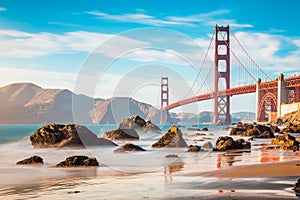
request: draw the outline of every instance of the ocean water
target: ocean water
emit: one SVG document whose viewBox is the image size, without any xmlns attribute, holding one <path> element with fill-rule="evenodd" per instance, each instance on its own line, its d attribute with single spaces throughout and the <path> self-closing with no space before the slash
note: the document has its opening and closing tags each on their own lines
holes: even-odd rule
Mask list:
<svg viewBox="0 0 300 200">
<path fill-rule="evenodd" d="M 253 140 L 251 151 L 241 152 L 214 152 L 210 150 L 204 150 L 198 153 L 187 153 L 185 148 L 169 149 L 171 148 L 152 149 L 151 145 L 168 130 L 169 125 L 163 125 L 161 133 L 145 133 L 139 132 L 140 140 L 133 143 L 145 148 L 146 152 L 119 154 L 114 154 L 115 147 L 96 147 L 84 149 L 63 149 L 47 148 L 39 149 L 31 147 L 29 136 L 42 125 L 0 125 L 0 199 L 124 199 L 168 199 L 194 197 L 201 199 L 217 199 L 222 197 L 227 198 L 238 196 L 246 196 L 250 194 L 262 197 L 278 197 L 290 199 L 296 198 L 292 190 L 297 177 L 234 178 L 220 178 L 196 176 L 190 174 L 230 168 L 233 167 L 272 162 L 282 162 L 294 160 L 299 160 L 298 152 L 285 152 L 277 150 L 263 150 L 262 145 L 270 143 L 271 139 Z M 188 145 L 192 144 L 201 146 L 205 141 L 214 144 L 216 139 L 221 135 L 228 135 L 228 130 L 218 126 L 199 125 L 199 128 L 208 127 L 209 131 L 205 132 L 201 131 L 189 130 L 190 126 L 180 128 Z M 101 163 L 100 167 L 87 169 L 79 168 L 66 169 L 52 167 L 67 157 L 73 155 L 85 155 L 95 157 Z M 44 166 L 16 166 L 17 161 L 33 156 L 38 155 L 44 159 Z M 105 132 L 116 128 L 118 125 L 85 125 L 99 137 Z M 169 154 L 176 154 L 180 158 L 164 158 Z M 129 141 L 117 142 L 120 146 Z"/>
</svg>

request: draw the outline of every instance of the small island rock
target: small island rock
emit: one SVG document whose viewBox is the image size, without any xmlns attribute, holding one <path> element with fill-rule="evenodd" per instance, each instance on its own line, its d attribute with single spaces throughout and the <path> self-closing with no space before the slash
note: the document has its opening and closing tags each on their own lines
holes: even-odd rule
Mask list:
<svg viewBox="0 0 300 200">
<path fill-rule="evenodd" d="M 200 152 L 201 148 L 200 146 L 194 145 L 190 145 L 187 152 Z"/>
<path fill-rule="evenodd" d="M 118 148 L 119 149 L 114 150 L 114 153 L 123 153 L 129 151 L 146 151 L 146 150 L 136 145 L 129 143 L 127 144 L 125 144 Z"/>
<path fill-rule="evenodd" d="M 292 150 L 294 151 L 299 150 L 299 143 L 296 139 L 296 138 L 288 134 L 284 134 L 286 135 L 281 135 L 275 136 L 277 137 L 273 139 L 271 143 L 272 144 L 277 145 L 281 145 L 280 148 L 280 149 L 285 150 Z"/>
<path fill-rule="evenodd" d="M 17 165 L 32 164 L 43 164 L 43 159 L 39 156 L 32 156 L 32 157 L 22 160 L 16 163 Z"/>
<path fill-rule="evenodd" d="M 247 142 L 243 139 L 239 139 L 235 141 L 234 141 L 232 137 L 224 136 L 222 136 L 218 138 L 216 142 L 216 150 L 223 151 L 225 151 L 235 149 L 250 149 L 251 147 L 251 146 L 250 142 Z"/>
<path fill-rule="evenodd" d="M 65 159 L 65 161 L 63 161 L 57 164 L 56 167 L 79 167 L 84 166 L 82 167 L 95 166 L 99 166 L 99 164 L 96 158 L 93 158 L 85 156 L 75 155 L 77 156 L 72 156 Z"/>
<path fill-rule="evenodd" d="M 276 127 L 272 127 L 272 128 L 268 126 L 260 125 L 244 124 L 238 123 L 236 128 L 232 128 L 230 131 L 230 135 L 249 136 L 251 136 L 255 138 L 274 138 L 274 134 L 273 130 L 276 131 L 280 130 Z"/>
<path fill-rule="evenodd" d="M 185 141 L 182 136 L 182 133 L 179 128 L 175 126 L 171 126 L 168 130 L 168 132 L 160 138 L 157 142 L 152 145 L 153 148 L 172 147 L 187 147 L 187 145 Z"/>
<path fill-rule="evenodd" d="M 123 119 L 121 123 L 119 124 L 119 128 L 122 129 L 134 129 L 146 131 L 160 131 L 160 128 L 154 124 L 150 121 L 146 121 L 138 115 L 134 115 L 128 118 Z"/>
<path fill-rule="evenodd" d="M 122 129 L 118 128 L 116 129 L 105 133 L 102 137 L 111 140 L 139 140 L 139 136 L 136 131 L 135 129 Z"/>
<path fill-rule="evenodd" d="M 55 147 L 59 148 L 64 147 L 74 147 L 95 146 L 102 145 L 117 146 L 109 140 L 102 138 L 98 138 L 95 134 L 85 127 L 77 124 L 70 124 L 66 125 L 58 124 L 49 124 L 51 125 L 46 125 L 40 128 L 36 131 L 30 136 L 31 144 L 35 147 L 44 147 L 42 148 L 51 147 Z"/>
</svg>

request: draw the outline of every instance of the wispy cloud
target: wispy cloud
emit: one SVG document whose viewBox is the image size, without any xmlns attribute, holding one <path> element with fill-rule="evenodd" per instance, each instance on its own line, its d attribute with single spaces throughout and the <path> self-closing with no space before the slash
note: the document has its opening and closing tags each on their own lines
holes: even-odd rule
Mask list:
<svg viewBox="0 0 300 200">
<path fill-rule="evenodd" d="M 264 70 L 271 72 L 270 74 L 278 74 L 282 72 L 289 76 L 295 73 L 300 73 L 299 67 L 300 47 L 300 39 L 290 38 L 285 36 L 262 33 L 238 32 L 235 34 L 249 54 L 262 68 Z M 289 52 L 285 52 L 284 54 L 279 53 L 286 48 L 283 46 L 287 43 L 295 48 Z M 235 41 L 231 41 L 232 47 L 234 49 L 233 42 Z"/>
<path fill-rule="evenodd" d="M 220 17 L 231 12 L 228 10 L 219 10 L 206 13 L 199 14 L 186 16 L 167 16 L 163 18 L 159 18 L 155 16 L 145 14 L 144 9 L 143 11 L 137 10 L 138 13 L 125 13 L 117 15 L 110 14 L 98 11 L 91 11 L 86 13 L 94 16 L 100 19 L 111 20 L 122 22 L 142 24 L 155 26 L 178 25 L 191 26 L 204 25 L 202 24 L 211 26 L 212 24 L 215 25 L 216 23 L 221 24 L 229 24 L 234 27 L 240 27 L 238 28 L 247 27 L 252 27 L 252 24 L 241 24 L 237 23 L 235 19 L 223 19 Z"/>
<path fill-rule="evenodd" d="M 3 7 L 0 7 L 0 11 L 6 11 L 7 9 Z"/>
<path fill-rule="evenodd" d="M 119 56 L 119 53 L 123 53 L 125 49 L 133 49 L 140 45 L 148 46 L 148 44 L 142 41 L 120 35 L 108 34 L 92 32 L 82 31 L 67 32 L 62 34 L 55 34 L 47 32 L 33 33 L 15 30 L 0 30 L 0 41 L 1 43 L 0 56 L 6 57 L 23 58 L 33 58 L 50 55 L 57 54 L 72 54 L 80 52 L 92 53 L 97 47 L 96 53 L 101 54 L 108 57 L 112 57 Z M 97 48 L 110 38 L 114 38 L 113 42 L 108 43 L 102 48 Z"/>
<path fill-rule="evenodd" d="M 67 23 L 56 21 L 52 22 L 48 22 L 48 24 L 56 25 L 68 27 L 77 27 L 80 25 L 76 24 Z"/>
<path fill-rule="evenodd" d="M 175 21 L 160 19 L 153 17 L 155 16 L 147 15 L 142 13 L 134 14 L 128 14 L 116 15 L 108 14 L 103 12 L 95 11 L 90 11 L 92 12 L 87 12 L 85 13 L 98 17 L 96 18 L 114 20 L 124 22 L 128 22 L 142 24 L 150 25 L 154 26 L 173 25 L 178 25 L 182 23 L 180 23 Z"/>
</svg>

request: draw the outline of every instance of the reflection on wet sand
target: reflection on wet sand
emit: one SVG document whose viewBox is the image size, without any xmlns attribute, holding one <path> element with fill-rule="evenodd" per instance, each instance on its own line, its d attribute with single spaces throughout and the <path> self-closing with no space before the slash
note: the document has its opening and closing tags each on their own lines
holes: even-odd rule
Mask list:
<svg viewBox="0 0 300 200">
<path fill-rule="evenodd" d="M 282 160 L 282 156 L 280 155 L 278 151 L 270 150 L 261 149 L 257 151 L 259 151 L 259 161 L 260 163 L 273 162 L 278 162 Z"/>
<path fill-rule="evenodd" d="M 60 169 L 51 169 L 52 177 L 47 177 L 47 175 L 42 175 L 38 177 L 33 181 L 28 180 L 24 179 L 24 182 L 21 181 L 17 184 L 8 185 L 6 188 L 0 188 L 0 195 L 15 195 L 27 193 L 28 194 L 33 193 L 36 191 L 40 191 L 47 190 L 51 187 L 51 190 L 56 190 L 69 188 L 79 184 L 76 180 L 88 180 L 93 179 L 97 177 L 97 168 L 92 167 L 92 168 L 82 168 Z M 32 173 L 28 173 L 28 177 L 29 176 L 35 177 L 34 173 L 37 173 L 34 171 L 30 172 Z"/>
<path fill-rule="evenodd" d="M 182 171 L 184 167 L 184 162 L 180 159 L 177 160 L 170 164 L 164 167 L 164 182 L 166 183 L 171 182 L 173 181 L 172 174 L 176 172 Z"/>
<path fill-rule="evenodd" d="M 217 169 L 220 169 L 224 167 L 229 167 L 233 166 L 233 163 L 238 162 L 242 161 L 240 160 L 242 159 L 237 159 L 237 157 L 239 157 L 243 155 L 242 153 L 219 153 L 217 156 L 217 160 L 216 164 Z"/>
</svg>

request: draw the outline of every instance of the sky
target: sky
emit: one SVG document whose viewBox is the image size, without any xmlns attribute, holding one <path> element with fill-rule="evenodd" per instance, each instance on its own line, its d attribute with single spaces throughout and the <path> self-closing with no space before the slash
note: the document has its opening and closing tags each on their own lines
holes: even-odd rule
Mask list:
<svg viewBox="0 0 300 200">
<path fill-rule="evenodd" d="M 274 80 L 281 72 L 287 77 L 300 74 L 299 60 L 300 56 L 300 30 L 297 26 L 298 22 L 298 10 L 300 2 L 294 0 L 278 1 L 261 1 L 256 0 L 248 1 L 231 0 L 199 1 L 194 0 L 188 1 L 169 0 L 161 1 L 154 0 L 150 1 L 133 0 L 121 1 L 87 0 L 83 1 L 75 0 L 26 1 L 2 0 L 0 4 L 0 86 L 18 82 L 31 82 L 45 88 L 66 88 L 77 93 L 83 93 L 93 97 L 108 98 L 115 96 L 129 96 L 159 107 L 160 76 L 169 76 L 170 98 L 171 103 L 194 95 L 212 91 L 213 74 L 211 69 L 213 61 L 213 48 L 210 44 L 216 24 L 225 26 L 230 25 L 231 31 L 254 61 Z M 243 85 L 254 81 L 240 68 L 238 59 L 251 67 L 255 66 L 243 52 L 236 41 L 231 36 L 231 49 L 236 48 L 235 52 L 238 58 L 231 56 L 232 61 L 231 68 L 231 86 Z M 231 111 L 255 111 L 255 94 L 232 97 Z M 187 111 L 196 113 L 203 110 L 212 110 L 212 102 L 203 102 L 196 105 L 190 105 L 175 111 Z"/>
</svg>

